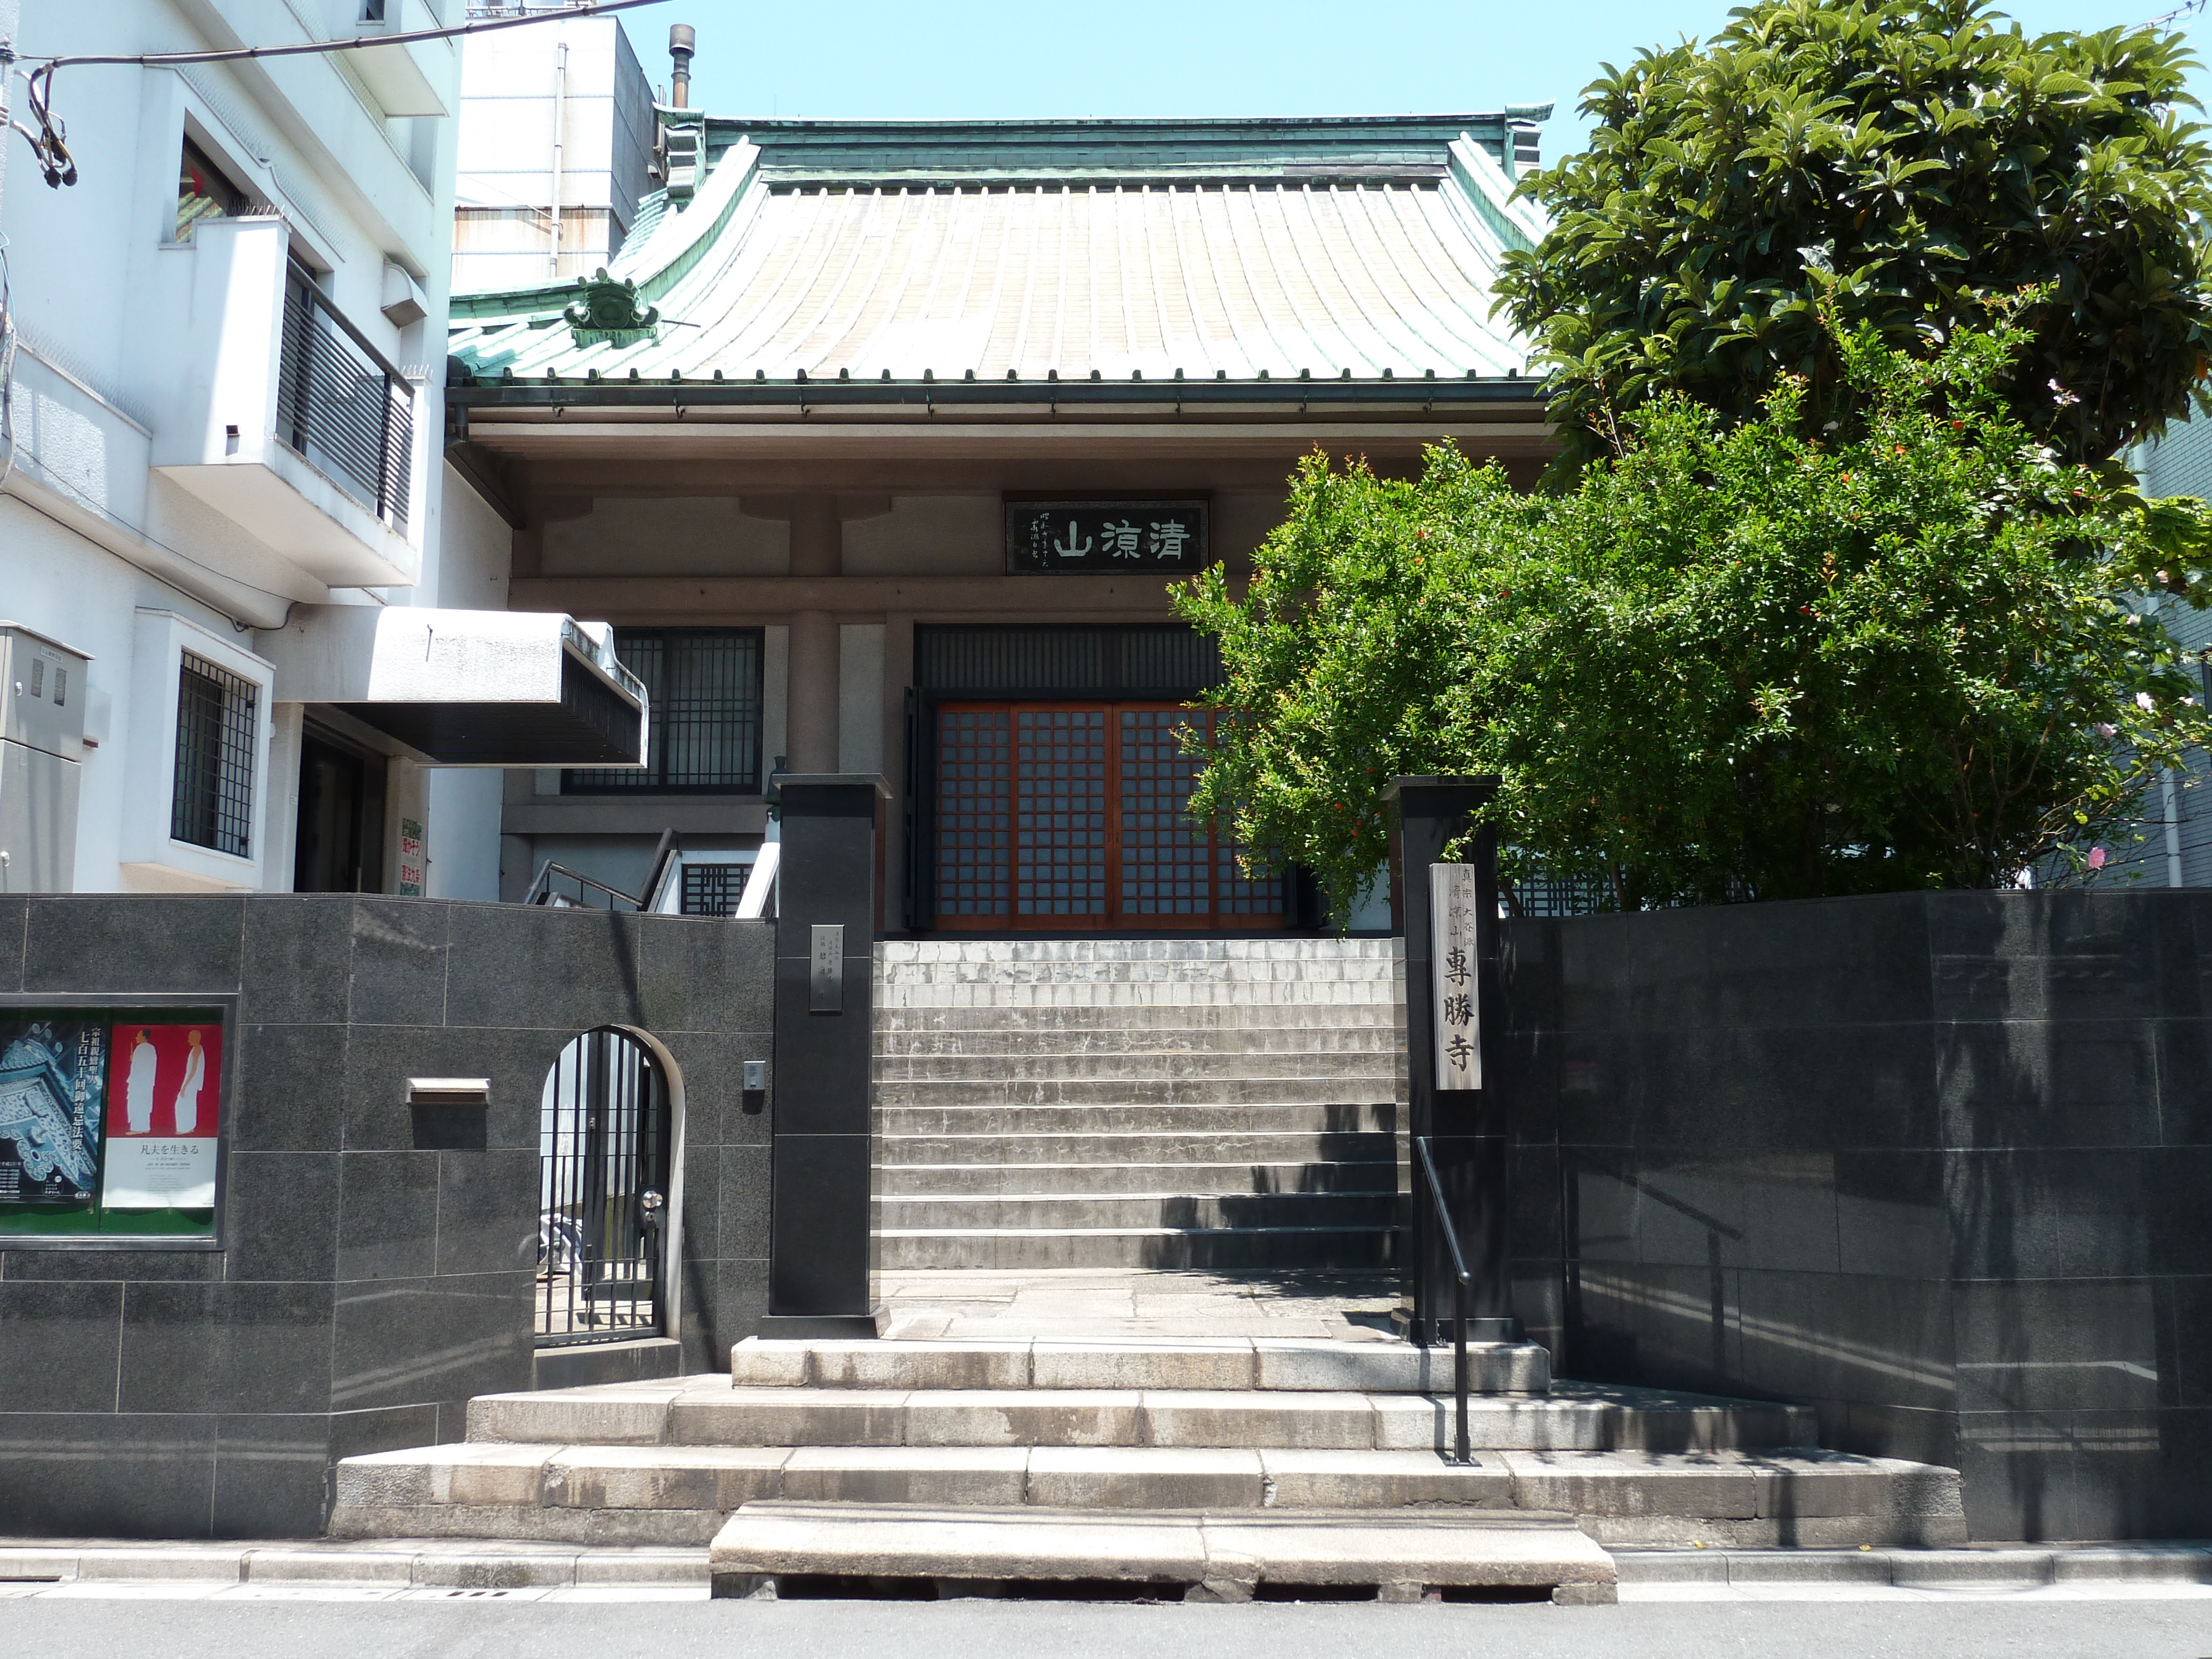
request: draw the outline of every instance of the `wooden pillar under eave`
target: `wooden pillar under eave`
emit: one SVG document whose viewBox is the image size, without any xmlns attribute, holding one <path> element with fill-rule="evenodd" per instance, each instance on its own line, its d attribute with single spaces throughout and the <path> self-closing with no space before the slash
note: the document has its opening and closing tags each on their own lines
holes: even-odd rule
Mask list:
<svg viewBox="0 0 2212 1659">
<path fill-rule="evenodd" d="M 1432 902 L 1446 846 L 1468 833 L 1472 815 L 1495 796 L 1496 777 L 1405 777 L 1394 781 L 1385 796 L 1397 805 L 1403 902 L 1410 1132 L 1428 1143 L 1473 1283 L 1468 1295 L 1469 1340 L 1515 1340 L 1507 1219 L 1510 1200 L 1508 1120 L 1499 1090 L 1495 1035 L 1499 1030 L 1496 836 L 1488 825 L 1476 830 L 1462 864 L 1472 873 L 1467 911 L 1472 936 L 1462 962 L 1449 961 L 1436 938 Z M 1453 1266 L 1417 1149 L 1413 1153 L 1407 1277 L 1413 1303 L 1413 1336 L 1422 1342 L 1449 1342 L 1453 1305 Z M 1465 1039 L 1456 1078 L 1438 1034 Z"/>
<path fill-rule="evenodd" d="M 876 1246 L 873 1232 L 872 976 L 880 811 L 889 791 L 875 775 L 787 774 L 780 780 L 781 856 L 778 881 L 775 990 L 775 1118 L 772 1127 L 769 1304 L 757 1332 L 764 1337 L 871 1337 L 879 1334 Z"/>
</svg>

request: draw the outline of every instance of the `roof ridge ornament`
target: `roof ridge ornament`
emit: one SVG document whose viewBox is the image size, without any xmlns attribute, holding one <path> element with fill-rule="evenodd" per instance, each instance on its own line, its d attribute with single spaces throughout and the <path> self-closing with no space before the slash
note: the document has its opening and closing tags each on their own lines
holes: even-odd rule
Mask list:
<svg viewBox="0 0 2212 1659">
<path fill-rule="evenodd" d="M 659 314 L 657 306 L 640 307 L 635 281 L 611 278 L 604 265 L 592 277 L 575 280 L 579 296 L 566 307 L 562 317 L 569 325 L 575 344 L 580 347 L 605 342 L 623 348 L 657 339 Z"/>
</svg>

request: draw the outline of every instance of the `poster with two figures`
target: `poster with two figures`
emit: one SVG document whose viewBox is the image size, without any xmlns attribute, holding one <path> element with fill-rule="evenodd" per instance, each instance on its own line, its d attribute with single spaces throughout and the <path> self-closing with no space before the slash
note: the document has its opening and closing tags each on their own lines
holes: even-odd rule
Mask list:
<svg viewBox="0 0 2212 1659">
<path fill-rule="evenodd" d="M 116 1022 L 112 1015 L 37 1011 L 15 1015 L 0 1010 L 0 1204 L 43 1211 L 206 1210 L 214 1206 L 224 1042 L 221 1023 L 153 1018 Z"/>
</svg>

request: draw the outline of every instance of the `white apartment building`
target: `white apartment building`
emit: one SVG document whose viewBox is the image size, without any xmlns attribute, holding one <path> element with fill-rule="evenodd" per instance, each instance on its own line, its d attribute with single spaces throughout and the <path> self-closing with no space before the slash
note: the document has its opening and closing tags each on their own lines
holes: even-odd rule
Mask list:
<svg viewBox="0 0 2212 1659">
<path fill-rule="evenodd" d="M 52 84 L 76 179 L 50 187 L 28 143 L 9 132 L 0 192 L 6 258 L 5 433 L 0 435 L 0 890 L 356 890 L 495 899 L 501 765 L 627 763 L 642 745 L 643 704 L 599 629 L 506 609 L 510 524 L 445 461 L 443 392 L 462 43 L 447 39 L 245 62 L 64 66 Z M 460 0 L 1 0 L 0 31 L 27 67 L 54 54 L 138 56 L 357 37 L 460 23 Z M 11 114 L 36 126 L 18 80 Z"/>
<path fill-rule="evenodd" d="M 529 288 L 588 276 L 613 261 L 633 228 L 639 206 L 661 183 L 654 94 L 618 17 L 569 15 L 536 26 L 473 36 L 464 50 L 459 119 L 453 289 L 461 292 Z M 507 5 L 476 4 L 476 15 L 559 11 L 563 0 L 510 0 Z"/>
</svg>

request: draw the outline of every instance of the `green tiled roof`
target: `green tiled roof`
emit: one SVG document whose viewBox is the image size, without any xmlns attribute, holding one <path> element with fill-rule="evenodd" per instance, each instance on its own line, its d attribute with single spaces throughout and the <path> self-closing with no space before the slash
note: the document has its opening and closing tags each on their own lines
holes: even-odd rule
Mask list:
<svg viewBox="0 0 2212 1659">
<path fill-rule="evenodd" d="M 659 308 L 655 327 L 611 333 L 572 328 L 562 313 L 580 294 L 576 283 L 454 298 L 452 352 L 478 378 L 791 380 L 1356 379 L 1504 376 L 1526 362 L 1525 345 L 1492 312 L 1492 281 L 1505 249 L 1531 244 L 1545 228 L 1534 206 L 1510 195 L 1547 107 L 1481 115 L 1279 121 L 1085 121 L 985 123 L 741 122 L 662 111 L 703 161 L 645 201 L 611 276 L 637 283 L 638 306 Z"/>
</svg>

